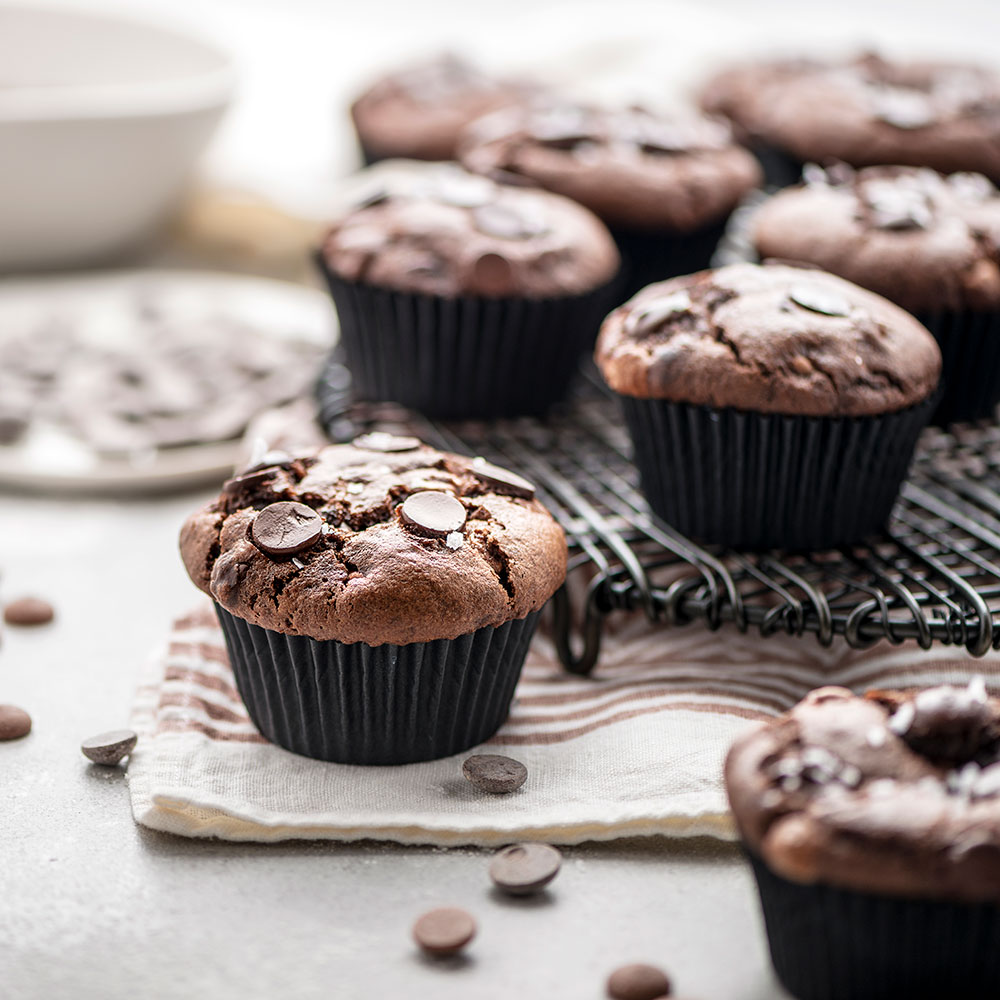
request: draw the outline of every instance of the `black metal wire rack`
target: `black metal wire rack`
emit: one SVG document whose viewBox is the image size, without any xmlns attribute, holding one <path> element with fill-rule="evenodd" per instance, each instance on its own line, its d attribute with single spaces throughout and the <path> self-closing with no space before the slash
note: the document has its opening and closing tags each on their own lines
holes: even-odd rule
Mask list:
<svg viewBox="0 0 1000 1000">
<path fill-rule="evenodd" d="M 594 372 L 584 373 L 570 400 L 545 421 L 523 419 L 498 423 L 441 424 L 386 404 L 351 404 L 349 371 L 333 363 L 319 387 L 320 417 L 333 440 L 346 440 L 373 426 L 403 430 L 447 450 L 478 455 L 521 472 L 536 482 L 540 497 L 564 527 L 571 546 L 571 567 L 589 567 L 590 581 L 582 606 L 573 606 L 565 588 L 554 599 L 554 631 L 560 658 L 571 673 L 588 674 L 597 663 L 605 619 L 617 611 L 643 611 L 650 621 L 671 626 L 699 621 L 713 630 L 728 622 L 742 630 L 815 636 L 825 646 L 840 638 L 858 649 L 879 641 L 960 644 L 977 657 L 1000 645 L 1000 425 L 970 425 L 948 431 L 927 430 L 885 534 L 855 547 L 813 553 L 745 553 L 699 546 L 651 514 L 639 489 L 628 438 L 615 402 Z"/>
</svg>

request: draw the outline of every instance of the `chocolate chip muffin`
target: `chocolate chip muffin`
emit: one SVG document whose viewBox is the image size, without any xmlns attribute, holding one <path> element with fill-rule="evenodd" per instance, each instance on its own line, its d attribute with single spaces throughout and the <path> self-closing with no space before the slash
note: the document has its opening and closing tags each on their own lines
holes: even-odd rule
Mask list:
<svg viewBox="0 0 1000 1000">
<path fill-rule="evenodd" d="M 394 71 L 376 81 L 353 101 L 350 111 L 366 163 L 397 157 L 428 160 L 450 160 L 455 158 L 457 136 L 463 127 L 476 118 L 492 110 L 517 102 L 538 91 L 538 85 L 528 81 L 494 77 L 455 55 L 443 54 L 432 59 Z"/>
<path fill-rule="evenodd" d="M 920 432 L 931 414 L 942 361 L 935 340 L 912 316 L 880 297 L 825 272 L 778 265 L 739 264 L 651 285 L 606 318 L 597 343 L 596 362 L 606 382 L 622 398 L 645 494 L 655 512 L 682 531 L 702 540 L 750 548 L 820 548 L 855 542 L 885 525 Z"/>
<path fill-rule="evenodd" d="M 740 135 L 761 153 L 770 184 L 780 185 L 796 182 L 802 163 L 839 160 L 855 166 L 894 164 L 929 167 L 947 173 L 973 170 L 1000 181 L 1000 74 L 976 65 L 937 61 L 890 61 L 870 52 L 845 61 L 785 60 L 733 68 L 714 77 L 702 92 L 700 102 L 704 111 L 729 117 Z"/>
<path fill-rule="evenodd" d="M 944 392 L 935 420 L 942 423 L 988 417 L 1000 401 L 1000 192 L 981 174 L 942 175 L 925 168 L 891 166 L 854 169 L 842 164 L 826 169 L 808 165 L 803 186 L 784 190 L 763 204 L 753 217 L 751 238 L 758 255 L 812 263 L 882 295 L 913 313 L 934 334 L 942 349 Z"/>
<path fill-rule="evenodd" d="M 760 171 L 752 156 L 735 143 L 727 125 L 691 113 L 667 115 L 639 107 L 611 109 L 550 99 L 500 110 L 471 124 L 460 137 L 459 155 L 469 169 L 508 183 L 536 185 L 568 197 L 593 210 L 611 229 L 624 259 L 629 293 L 657 280 L 707 267 L 729 214 L 746 193 L 760 182 Z"/>
<path fill-rule="evenodd" d="M 532 484 L 515 473 L 483 461 L 437 451 L 412 438 L 371 433 L 348 445 L 333 445 L 304 458 L 274 455 L 225 483 L 219 498 L 187 519 L 180 536 L 181 555 L 192 581 L 215 600 L 240 693 L 256 726 L 273 742 L 308 757 L 351 763 L 404 763 L 451 755 L 489 738 L 504 721 L 540 610 L 566 576 L 566 543 L 561 529 L 535 497 Z"/>
<path fill-rule="evenodd" d="M 734 817 L 757 876 L 774 964 L 788 990 L 804 1000 L 863 1000 L 894 997 L 992 997 L 1000 991 L 1000 959 L 994 945 L 1000 930 L 1000 702 L 988 696 L 981 678 L 964 687 L 941 687 L 912 692 L 871 692 L 863 699 L 842 688 L 818 688 L 786 714 L 738 739 L 728 756 L 724 775 Z"/>
<path fill-rule="evenodd" d="M 582 355 L 590 349 L 607 305 L 620 260 L 609 232 L 592 213 L 568 199 L 541 190 L 505 187 L 453 165 L 395 161 L 362 171 L 345 193 L 345 207 L 329 228 L 319 258 L 340 316 L 342 341 L 358 397 L 373 400 L 394 400 L 433 416 L 447 418 L 486 418 L 541 413 L 563 395 Z"/>
</svg>

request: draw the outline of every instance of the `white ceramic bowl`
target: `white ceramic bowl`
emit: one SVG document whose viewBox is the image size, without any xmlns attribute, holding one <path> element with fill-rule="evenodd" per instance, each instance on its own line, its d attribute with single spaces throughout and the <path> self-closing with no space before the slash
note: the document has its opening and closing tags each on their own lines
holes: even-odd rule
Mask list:
<svg viewBox="0 0 1000 1000">
<path fill-rule="evenodd" d="M 227 56 L 202 42 L 159 27 L 104 14 L 0 4 L 0 272 L 101 262 L 149 238 L 175 203 L 193 163 L 207 141 L 233 91 L 233 69 Z"/>
</svg>

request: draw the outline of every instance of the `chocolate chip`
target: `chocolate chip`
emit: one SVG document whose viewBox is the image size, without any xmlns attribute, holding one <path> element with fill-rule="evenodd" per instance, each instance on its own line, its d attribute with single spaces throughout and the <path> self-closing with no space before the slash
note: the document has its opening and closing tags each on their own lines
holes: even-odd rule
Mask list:
<svg viewBox="0 0 1000 1000">
<path fill-rule="evenodd" d="M 963 763 L 996 746 L 1000 731 L 980 679 L 966 688 L 942 686 L 921 691 L 910 701 L 904 702 L 895 712 L 889 722 L 889 728 L 903 739 L 913 750 L 934 761 L 953 763 Z"/>
<path fill-rule="evenodd" d="M 557 849 L 547 844 L 535 843 L 523 843 L 509 846 L 498 852 L 491 861 L 489 872 L 491 879 L 498 888 L 511 895 L 529 895 L 540 891 L 553 881 L 560 869 L 562 856 Z"/>
<path fill-rule="evenodd" d="M 480 255 L 473 264 L 473 279 L 476 289 L 483 295 L 497 297 L 511 295 L 516 289 L 513 269 L 509 260 L 499 253 L 491 252 Z"/>
<path fill-rule="evenodd" d="M 524 764 L 507 756 L 490 754 L 477 754 L 466 759 L 463 764 L 463 773 L 467 780 L 480 790 L 493 794 L 508 794 L 520 788 L 526 781 L 528 772 Z"/>
<path fill-rule="evenodd" d="M 798 374 L 805 376 L 812 374 L 815 370 L 809 359 L 802 355 L 794 355 L 790 362 L 789 366 Z"/>
<path fill-rule="evenodd" d="M 801 307 L 813 312 L 833 317 L 847 317 L 850 313 L 851 307 L 849 302 L 842 296 L 818 284 L 799 283 L 791 288 L 788 295 L 789 299 Z"/>
<path fill-rule="evenodd" d="M 466 510 L 460 501 L 453 495 L 437 491 L 420 491 L 409 496 L 400 507 L 401 518 L 406 525 L 417 532 L 437 537 L 445 537 L 462 529 L 466 520 Z"/>
<path fill-rule="evenodd" d="M 435 956 L 449 956 L 459 953 L 474 937 L 477 930 L 475 920 L 467 911 L 452 907 L 445 907 L 432 910 L 424 914 L 415 922 L 412 932 L 414 940 L 426 952 Z"/>
<path fill-rule="evenodd" d="M 268 506 L 258 512 L 251 527 L 251 538 L 258 548 L 271 555 L 281 556 L 294 554 L 312 546 L 321 536 L 324 520 L 311 508 L 301 503 L 288 501 L 282 501 Z"/>
<path fill-rule="evenodd" d="M 625 332 L 632 334 L 649 332 L 662 326 L 674 318 L 690 313 L 692 305 L 689 294 L 685 289 L 658 298 L 654 298 L 634 308 L 628 315 L 625 321 Z"/>
<path fill-rule="evenodd" d="M 439 200 L 454 207 L 475 208 L 489 204 L 495 198 L 496 188 L 494 183 L 485 178 L 455 172 L 443 175 L 436 182 L 434 192 Z"/>
<path fill-rule="evenodd" d="M 7 624 L 15 626 L 33 626 L 46 624 L 52 621 L 54 617 L 54 610 L 51 604 L 39 598 L 33 597 L 25 597 L 14 600 L 4 607 L 4 619 Z"/>
<path fill-rule="evenodd" d="M 25 737 L 31 730 L 32 723 L 29 715 L 24 710 L 12 705 L 0 705 L 0 741 L 10 741 Z"/>
<path fill-rule="evenodd" d="M 230 496 L 242 496 L 250 494 L 262 486 L 272 481 L 278 469 L 271 467 L 241 474 L 228 479 L 223 485 L 222 492 Z"/>
<path fill-rule="evenodd" d="M 925 95 L 916 91 L 901 89 L 885 89 L 876 95 L 873 110 L 876 118 L 898 129 L 907 130 L 923 128 L 933 123 L 937 117 L 933 107 Z"/>
<path fill-rule="evenodd" d="M 484 234 L 504 239 L 515 240 L 528 239 L 546 232 L 548 228 L 540 220 L 531 218 L 522 211 L 507 205 L 494 203 L 481 206 L 473 210 L 473 221 L 477 229 Z"/>
<path fill-rule="evenodd" d="M 124 729 L 105 732 L 84 740 L 81 744 L 81 751 L 88 759 L 97 764 L 110 766 L 116 765 L 133 751 L 138 739 L 137 734 L 131 730 Z"/>
<path fill-rule="evenodd" d="M 472 462 L 471 471 L 474 476 L 489 487 L 495 492 L 511 495 L 529 500 L 535 497 L 535 486 L 526 479 L 511 471 L 491 463 L 480 457 L 476 457 Z"/>
<path fill-rule="evenodd" d="M 414 437 L 393 435 L 385 432 L 375 431 L 360 436 L 354 439 L 353 444 L 356 448 L 386 453 L 396 453 L 414 450 L 422 446 L 422 442 Z"/>
<path fill-rule="evenodd" d="M 657 967 L 644 964 L 631 964 L 615 970 L 608 979 L 607 988 L 608 996 L 616 1000 L 654 1000 L 669 996 L 671 989 L 671 983 L 667 975 Z"/>
</svg>

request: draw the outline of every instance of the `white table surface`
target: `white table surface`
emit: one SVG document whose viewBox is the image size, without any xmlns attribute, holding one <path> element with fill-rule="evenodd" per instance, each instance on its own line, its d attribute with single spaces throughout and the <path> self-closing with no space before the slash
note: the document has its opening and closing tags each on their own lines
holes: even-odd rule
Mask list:
<svg viewBox="0 0 1000 1000">
<path fill-rule="evenodd" d="M 564 870 L 545 900 L 513 903 L 490 894 L 484 854 L 473 851 L 317 844 L 260 846 L 188 841 L 141 830 L 132 823 L 123 773 L 89 767 L 77 750 L 81 737 L 126 723 L 139 663 L 196 596 L 175 554 L 177 526 L 203 495 L 131 502 L 64 501 L 0 495 L 0 566 L 4 597 L 37 592 L 57 605 L 57 623 L 35 631 L 6 629 L 0 654 L 0 700 L 28 708 L 36 724 L 30 738 L 0 748 L 0 994 L 6 1000 L 121 1000 L 207 997 L 216 1000 L 411 998 L 600 998 L 605 976 L 620 963 L 643 960 L 660 963 L 674 975 L 678 995 L 693 1000 L 762 1000 L 784 996 L 771 979 L 751 880 L 735 849 L 710 842 L 634 842 L 569 849 Z M 633 87 L 669 91 L 723 54 L 808 40 L 824 47 L 862 41 L 988 56 L 997 39 L 997 5 L 989 0 L 934 3 L 844 1 L 827 6 L 771 0 L 681 4 L 589 3 L 548 5 L 516 0 L 494 5 L 450 0 L 347 2 L 310 0 L 134 0 L 122 8 L 193 25 L 233 47 L 245 78 L 240 99 L 209 154 L 204 169 L 215 181 L 261 191 L 306 214 L 320 212 L 327 184 L 352 160 L 345 118 L 334 110 L 368 71 L 441 38 L 511 64 L 548 64 L 558 76 L 564 63 L 542 58 L 559 41 L 594 68 L 590 84 L 606 89 L 632 72 Z M 409 940 L 409 925 L 422 910 L 441 904 L 464 905 L 479 919 L 480 933 L 465 962 L 436 964 L 419 959 Z"/>
</svg>

